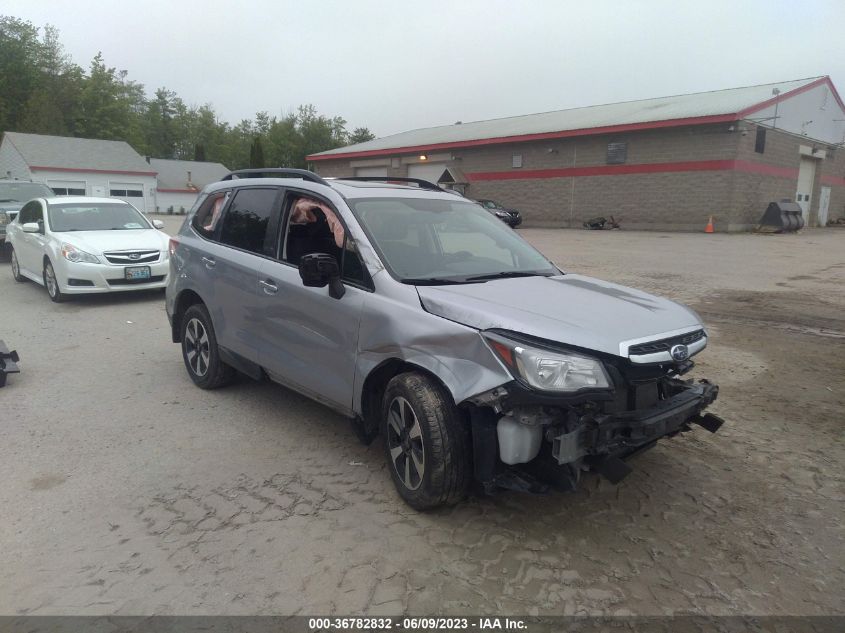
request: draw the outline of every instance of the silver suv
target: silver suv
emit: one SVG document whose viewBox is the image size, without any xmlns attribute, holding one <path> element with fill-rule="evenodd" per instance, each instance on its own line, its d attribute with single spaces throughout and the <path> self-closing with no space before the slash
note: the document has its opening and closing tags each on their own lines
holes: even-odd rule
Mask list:
<svg viewBox="0 0 845 633">
<path fill-rule="evenodd" d="M 327 180 L 304 170 L 242 170 L 206 187 L 171 245 L 171 271 L 165 300 L 174 342 L 180 343 L 187 372 L 196 385 L 207 390 L 228 384 L 237 371 L 257 379 L 268 378 L 299 391 L 350 418 L 357 435 L 366 443 L 381 435 L 390 472 L 399 494 L 412 508 L 425 509 L 460 501 L 474 479 L 489 493 L 501 488 L 532 491 L 574 488 L 582 472 L 591 470 L 617 482 L 631 470 L 623 460 L 655 444 L 658 439 L 689 430 L 694 422 L 713 432 L 723 421 L 703 410 L 717 397 L 717 386 L 679 378 L 693 367 L 690 357 L 704 349 L 708 336 L 696 313 L 682 305 L 619 285 L 564 272 L 480 206 L 420 180 L 401 184 L 363 179 Z"/>
</svg>

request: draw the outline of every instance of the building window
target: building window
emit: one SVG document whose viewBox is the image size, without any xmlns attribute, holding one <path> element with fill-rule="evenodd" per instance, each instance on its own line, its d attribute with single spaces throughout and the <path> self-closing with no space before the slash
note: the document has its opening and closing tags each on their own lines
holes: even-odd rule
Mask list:
<svg viewBox="0 0 845 633">
<path fill-rule="evenodd" d="M 56 187 L 51 187 L 54 192 L 57 196 L 85 196 L 85 189 L 70 188 Z"/>
<path fill-rule="evenodd" d="M 513 154 L 512 157 L 512 167 L 515 168 L 521 168 L 523 165 L 523 159 L 522 154 Z"/>
<path fill-rule="evenodd" d="M 758 127 L 756 131 L 755 146 L 755 152 L 758 153 L 763 154 L 765 150 L 766 138 L 766 128 Z"/>
<path fill-rule="evenodd" d="M 132 190 L 114 189 L 110 189 L 110 196 L 115 197 L 143 197 L 143 192 L 140 190 Z"/>
<path fill-rule="evenodd" d="M 612 142 L 607 144 L 607 149 L 606 164 L 624 164 L 627 160 L 627 142 Z"/>
</svg>

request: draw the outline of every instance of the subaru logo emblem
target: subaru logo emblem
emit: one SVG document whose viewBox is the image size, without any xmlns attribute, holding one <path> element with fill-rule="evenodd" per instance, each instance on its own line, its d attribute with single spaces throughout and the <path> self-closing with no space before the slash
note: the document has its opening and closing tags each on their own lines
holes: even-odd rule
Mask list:
<svg viewBox="0 0 845 633">
<path fill-rule="evenodd" d="M 673 360 L 679 362 L 684 361 L 688 359 L 689 355 L 688 347 L 682 344 L 678 344 L 673 346 L 670 350 L 670 354 Z"/>
<path fill-rule="evenodd" d="M 128 256 L 130 260 L 136 260 L 140 259 L 141 255 L 137 253 L 133 253 Z"/>
</svg>

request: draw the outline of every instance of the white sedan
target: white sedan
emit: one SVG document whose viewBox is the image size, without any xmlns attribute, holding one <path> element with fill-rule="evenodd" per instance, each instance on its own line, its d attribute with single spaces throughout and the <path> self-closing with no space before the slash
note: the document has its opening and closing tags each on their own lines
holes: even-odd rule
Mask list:
<svg viewBox="0 0 845 633">
<path fill-rule="evenodd" d="M 11 259 L 12 272 L 16 281 L 22 282 L 28 279 L 45 286 L 53 302 L 59 302 L 67 295 L 165 288 L 169 271 L 168 250 L 169 237 L 160 230 L 165 225 L 159 220 L 150 221 L 130 204 L 114 198 L 72 197 L 32 199 L 21 210 L 15 220 L 7 226 L 7 239 L 12 246 Z"/>
</svg>

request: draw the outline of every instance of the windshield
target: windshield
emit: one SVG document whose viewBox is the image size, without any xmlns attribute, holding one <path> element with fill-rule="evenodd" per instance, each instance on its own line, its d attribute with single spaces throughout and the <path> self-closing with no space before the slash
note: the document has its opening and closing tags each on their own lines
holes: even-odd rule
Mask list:
<svg viewBox="0 0 845 633">
<path fill-rule="evenodd" d="M 505 225 L 478 205 L 464 201 L 416 198 L 373 198 L 348 201 L 350 206 L 392 275 L 405 283 L 471 283 L 499 277 L 560 274 L 558 269 Z"/>
<path fill-rule="evenodd" d="M 66 204 L 49 204 L 48 211 L 50 228 L 54 232 L 151 229 L 151 226 L 144 216 L 128 203 L 68 203 Z"/>
<path fill-rule="evenodd" d="M 49 187 L 40 183 L 22 182 L 5 182 L 0 184 L 0 203 L 5 202 L 17 202 L 24 203 L 34 198 L 45 197 L 53 197 L 54 193 Z"/>
</svg>

